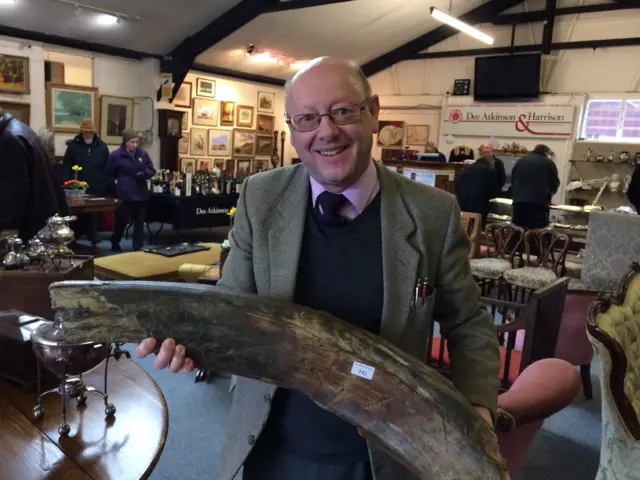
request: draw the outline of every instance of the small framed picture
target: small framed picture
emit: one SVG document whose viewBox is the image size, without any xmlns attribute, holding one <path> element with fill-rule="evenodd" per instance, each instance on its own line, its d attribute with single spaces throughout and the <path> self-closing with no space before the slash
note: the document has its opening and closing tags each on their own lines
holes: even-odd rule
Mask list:
<svg viewBox="0 0 640 480">
<path fill-rule="evenodd" d="M 257 137 L 256 156 L 269 156 L 273 153 L 274 147 L 274 136 L 266 136 L 258 135 Z"/>
<path fill-rule="evenodd" d="M 234 175 L 235 173 L 235 166 L 236 164 L 234 159 L 228 159 L 225 161 L 224 172 L 230 175 Z"/>
<path fill-rule="evenodd" d="M 235 128 L 233 131 L 232 152 L 232 156 L 236 158 L 251 158 L 255 156 L 256 142 L 256 130 L 247 130 Z"/>
<path fill-rule="evenodd" d="M 249 175 L 251 172 L 251 166 L 252 160 L 248 159 L 244 160 L 237 160 L 236 175 Z"/>
<path fill-rule="evenodd" d="M 212 156 L 231 156 L 231 138 L 232 130 L 216 129 L 208 129 L 208 151 L 207 155 Z"/>
<path fill-rule="evenodd" d="M 272 114 L 274 113 L 275 93 L 263 92 L 258 91 L 258 112 L 262 112 Z"/>
<path fill-rule="evenodd" d="M 215 98 L 216 92 L 216 81 L 198 77 L 196 80 L 196 96 L 206 97 L 211 98 Z"/>
<path fill-rule="evenodd" d="M 213 163 L 212 159 L 208 158 L 198 158 L 197 161 L 197 171 L 211 171 Z"/>
<path fill-rule="evenodd" d="M 179 140 L 178 149 L 178 153 L 181 154 L 189 154 L 189 149 L 190 141 L 189 143 L 190 135 L 188 132 L 182 132 L 182 136 Z"/>
<path fill-rule="evenodd" d="M 192 125 L 216 127 L 218 126 L 219 112 L 219 102 L 215 100 L 211 100 L 200 98 L 194 98 L 193 102 L 192 119 Z"/>
<path fill-rule="evenodd" d="M 214 163 L 214 168 L 218 168 L 222 171 L 224 171 L 225 165 L 225 159 L 221 158 L 214 158 L 213 165 Z"/>
<path fill-rule="evenodd" d="M 181 128 L 184 132 L 185 131 L 189 129 L 189 120 L 190 112 L 188 111 L 182 111 L 183 114 L 182 119 Z"/>
<path fill-rule="evenodd" d="M 407 131 L 407 136 L 406 145 L 413 146 L 418 146 L 423 147 L 427 144 L 429 136 L 429 125 L 407 125 L 406 129 Z"/>
<path fill-rule="evenodd" d="M 173 100 L 174 107 L 187 108 L 191 108 L 192 96 L 192 82 L 183 82 L 180 87 L 176 95 Z"/>
<path fill-rule="evenodd" d="M 220 126 L 234 126 L 235 120 L 235 102 L 227 101 L 220 101 Z"/>
<path fill-rule="evenodd" d="M 269 163 L 268 160 L 260 159 L 254 159 L 253 162 L 253 173 L 257 173 L 262 172 L 268 170 Z"/>
<path fill-rule="evenodd" d="M 241 127 L 253 128 L 254 120 L 254 107 L 250 106 L 242 105 L 238 105 L 236 115 L 236 126 Z"/>
<path fill-rule="evenodd" d="M 379 129 L 377 141 L 378 146 L 389 148 L 390 147 L 403 147 L 403 143 L 405 138 L 405 121 L 379 121 Z"/>
<path fill-rule="evenodd" d="M 193 128 L 192 126 L 190 137 L 190 155 L 207 155 L 207 129 L 199 128 Z"/>
<path fill-rule="evenodd" d="M 271 115 L 257 114 L 257 130 L 258 134 L 263 135 L 272 135 L 274 131 L 275 121 L 275 117 Z"/>
<path fill-rule="evenodd" d="M 195 173 L 196 163 L 196 159 L 194 158 L 189 158 L 183 157 L 181 158 L 180 159 L 180 170 L 186 173 Z"/>
</svg>

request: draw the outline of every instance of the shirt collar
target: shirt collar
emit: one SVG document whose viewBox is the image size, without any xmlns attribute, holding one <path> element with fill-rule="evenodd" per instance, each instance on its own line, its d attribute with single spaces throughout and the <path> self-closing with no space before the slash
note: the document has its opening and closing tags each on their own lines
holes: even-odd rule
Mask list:
<svg viewBox="0 0 640 480">
<path fill-rule="evenodd" d="M 341 192 L 360 214 L 367 206 L 372 197 L 372 193 L 378 185 L 378 178 L 373 158 L 369 165 L 361 177 L 351 186 Z M 310 175 L 310 180 L 313 206 L 315 206 L 318 196 L 323 192 L 327 190 Z"/>
</svg>

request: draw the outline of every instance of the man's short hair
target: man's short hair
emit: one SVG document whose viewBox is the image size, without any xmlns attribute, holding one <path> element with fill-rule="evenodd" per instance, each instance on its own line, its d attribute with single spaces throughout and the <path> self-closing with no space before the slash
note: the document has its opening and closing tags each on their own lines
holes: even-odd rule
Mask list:
<svg viewBox="0 0 640 480">
<path fill-rule="evenodd" d="M 309 62 L 309 66 L 306 68 L 313 68 L 314 65 L 325 62 L 332 62 L 336 63 L 340 62 L 350 67 L 355 72 L 360 84 L 361 88 L 365 95 L 365 99 L 369 99 L 372 95 L 372 89 L 367 77 L 361 67 L 357 63 L 353 61 L 327 57 L 320 57 Z M 303 73 L 306 69 L 304 67 L 302 71 L 295 74 L 285 82 L 285 102 L 286 100 L 288 91 L 292 83 L 299 73 Z"/>
<path fill-rule="evenodd" d="M 543 144 L 539 144 L 537 145 L 536 145 L 532 152 L 533 153 L 544 155 L 550 154 L 551 151 L 549 147 Z"/>
</svg>

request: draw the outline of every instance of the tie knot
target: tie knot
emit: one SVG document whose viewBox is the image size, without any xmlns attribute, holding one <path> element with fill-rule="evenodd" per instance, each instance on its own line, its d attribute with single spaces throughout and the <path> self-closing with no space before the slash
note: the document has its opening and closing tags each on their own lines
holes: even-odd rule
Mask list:
<svg viewBox="0 0 640 480">
<path fill-rule="evenodd" d="M 338 217 L 338 213 L 340 209 L 345 203 L 347 199 L 344 195 L 331 193 L 327 191 L 323 191 L 318 197 L 317 200 L 317 204 L 320 206 L 322 215 L 332 217 Z"/>
</svg>

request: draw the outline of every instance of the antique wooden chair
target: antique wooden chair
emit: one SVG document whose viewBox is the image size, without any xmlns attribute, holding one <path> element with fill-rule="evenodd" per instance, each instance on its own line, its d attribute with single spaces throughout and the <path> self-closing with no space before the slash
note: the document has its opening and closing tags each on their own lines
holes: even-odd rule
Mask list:
<svg viewBox="0 0 640 480">
<path fill-rule="evenodd" d="M 500 375 L 501 391 L 508 390 L 524 369 L 537 360 L 554 357 L 569 278 L 563 277 L 533 293 L 526 304 L 511 302 L 501 299 L 481 297 L 481 301 L 487 306 L 494 319 L 494 323 L 499 342 L 501 366 Z M 439 334 L 430 338 L 425 361 L 445 374 L 449 374 L 449 358 L 446 343 Z M 524 338 L 521 350 L 516 349 L 516 338 L 519 331 L 524 331 Z"/>
<path fill-rule="evenodd" d="M 602 394 L 602 439 L 599 469 L 596 480 L 638 478 L 638 466 L 640 462 L 640 350 L 638 346 L 640 341 L 640 264 L 634 262 L 627 273 L 622 279 L 617 291 L 613 294 L 601 294 L 589 309 L 587 324 L 587 332 L 594 349 L 601 370 L 600 379 Z"/>
<path fill-rule="evenodd" d="M 499 291 L 499 297 L 502 297 L 501 291 L 505 272 L 513 269 L 513 264 L 514 258 L 524 239 L 525 234 L 525 230 L 508 222 L 503 223 L 491 224 L 487 226 L 485 234 L 486 238 L 492 241 L 495 250 L 485 258 L 474 258 L 470 260 L 470 265 L 472 274 L 481 288 L 483 296 L 489 296 L 493 287 L 497 286 Z"/>
<path fill-rule="evenodd" d="M 525 301 L 527 292 L 532 292 L 552 283 L 565 273 L 564 263 L 571 241 L 570 236 L 558 232 L 550 228 L 528 230 L 524 237 L 524 255 L 519 263 L 520 268 L 512 268 L 504 273 L 504 279 L 510 287 L 514 287 L 513 294 L 515 299 L 520 291 L 521 301 Z"/>
<path fill-rule="evenodd" d="M 463 212 L 462 213 L 461 221 L 464 229 L 471 242 L 471 247 L 469 255 L 470 259 L 479 257 L 482 228 L 482 217 L 479 213 Z"/>
</svg>

